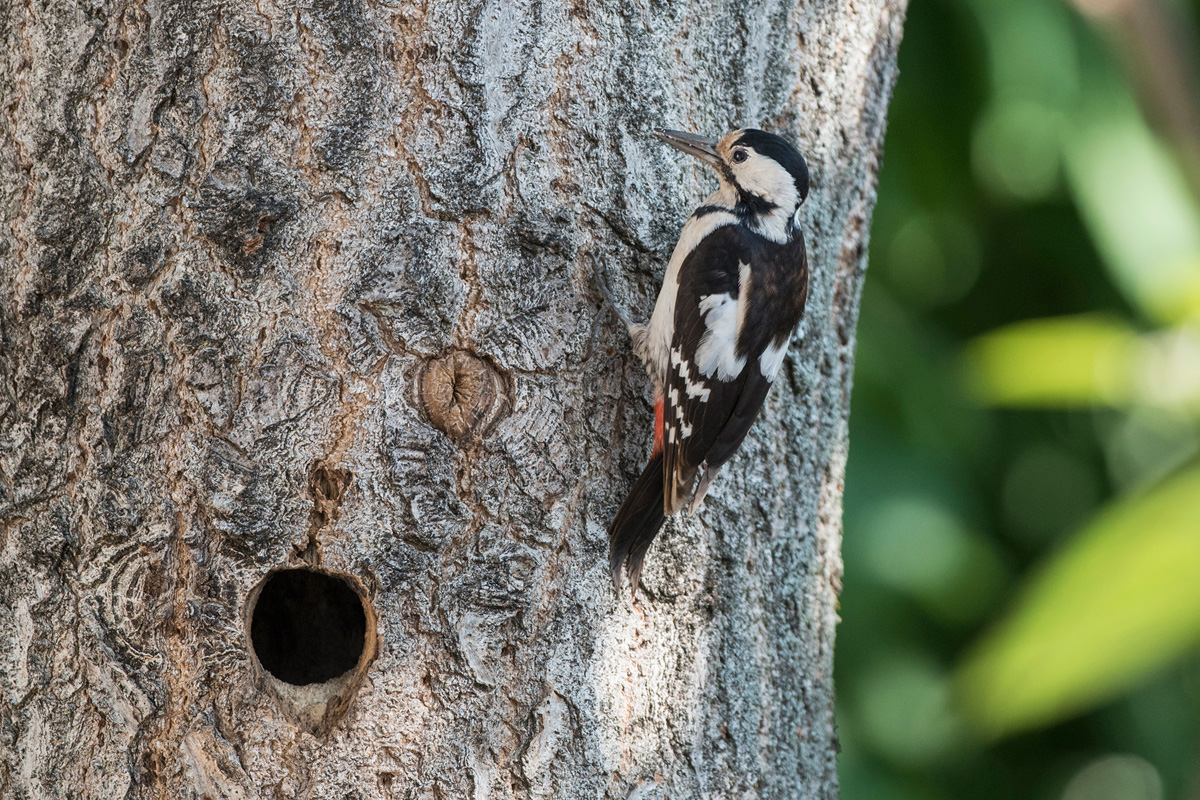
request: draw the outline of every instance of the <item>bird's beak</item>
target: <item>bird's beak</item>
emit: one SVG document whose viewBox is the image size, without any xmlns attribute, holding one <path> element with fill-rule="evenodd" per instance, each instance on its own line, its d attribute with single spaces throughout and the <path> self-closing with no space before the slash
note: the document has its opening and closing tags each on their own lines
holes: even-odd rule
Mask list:
<svg viewBox="0 0 1200 800">
<path fill-rule="evenodd" d="M 681 131 L 661 129 L 656 129 L 653 133 L 659 139 L 665 143 L 683 152 L 698 158 L 714 167 L 719 168 L 724 164 L 716 148 L 717 140 L 691 133 Z"/>
</svg>

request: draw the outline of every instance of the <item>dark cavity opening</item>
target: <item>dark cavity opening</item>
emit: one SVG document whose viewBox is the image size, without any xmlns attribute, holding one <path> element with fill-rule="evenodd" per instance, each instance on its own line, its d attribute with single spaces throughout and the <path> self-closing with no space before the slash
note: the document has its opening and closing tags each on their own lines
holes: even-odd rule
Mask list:
<svg viewBox="0 0 1200 800">
<path fill-rule="evenodd" d="M 363 653 L 367 621 L 362 600 L 345 579 L 328 573 L 303 568 L 277 571 L 268 576 L 254 606 L 251 619 L 251 642 L 258 660 L 269 673 L 283 682 L 300 686 L 328 681 L 354 668 Z"/>
</svg>

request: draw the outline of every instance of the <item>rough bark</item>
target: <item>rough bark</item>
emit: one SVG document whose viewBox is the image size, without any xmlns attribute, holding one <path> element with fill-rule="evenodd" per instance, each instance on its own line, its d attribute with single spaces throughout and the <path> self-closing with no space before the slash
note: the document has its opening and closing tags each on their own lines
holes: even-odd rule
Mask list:
<svg viewBox="0 0 1200 800">
<path fill-rule="evenodd" d="M 0 606 L 0 797 L 326 798 L 802 798 L 836 796 L 832 663 L 839 573 L 840 507 L 858 292 L 905 0 L 517 3 L 506 0 L 314 0 L 310 3 L 94 0 L 79 5 L 2 0 L 0 16 Z M 608 583 L 605 526 L 650 449 L 649 384 L 591 277 L 600 268 L 634 316 L 646 318 L 679 226 L 713 179 L 647 135 L 658 124 L 718 134 L 746 124 L 777 130 L 799 142 L 814 173 L 805 225 L 814 277 L 805 324 L 760 422 L 695 519 L 670 524 L 652 551 L 635 605 Z M 308 563 L 351 577 L 374 611 L 360 668 L 307 694 L 267 676 L 249 644 L 247 603 L 269 570 Z"/>
</svg>

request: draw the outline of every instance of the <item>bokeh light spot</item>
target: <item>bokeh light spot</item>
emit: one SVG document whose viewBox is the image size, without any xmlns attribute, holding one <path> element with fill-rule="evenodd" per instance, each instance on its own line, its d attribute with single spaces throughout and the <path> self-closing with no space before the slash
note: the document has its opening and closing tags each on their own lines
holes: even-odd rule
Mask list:
<svg viewBox="0 0 1200 800">
<path fill-rule="evenodd" d="M 1162 800 L 1163 794 L 1162 780 L 1156 768 L 1144 759 L 1134 755 L 1113 755 L 1092 762 L 1079 771 L 1070 781 L 1063 794 L 1063 800 Z"/>
<path fill-rule="evenodd" d="M 906 299 L 922 306 L 942 305 L 959 299 L 967 293 L 979 277 L 981 260 L 981 247 L 976 232 L 962 219 L 949 215 L 915 214 L 902 225 L 890 242 L 886 270 L 889 281 Z"/>
<path fill-rule="evenodd" d="M 1022 451 L 1010 466 L 1003 485 L 1003 509 L 1011 530 L 1021 539 L 1032 544 L 1041 543 L 1065 532 L 1083 519 L 1099 502 L 1099 489 L 1095 475 L 1080 459 L 1067 452 L 1048 444 L 1035 444 Z"/>
<path fill-rule="evenodd" d="M 1032 103 L 1008 100 L 995 106 L 978 122 L 972 142 L 972 165 L 980 181 L 998 196 L 1029 202 L 1046 198 L 1058 189 L 1060 174 L 1060 117 L 1057 112 Z"/>
<path fill-rule="evenodd" d="M 966 565 L 969 553 L 967 536 L 959 520 L 948 510 L 931 499 L 919 497 L 897 497 L 881 503 L 870 515 L 861 533 L 866 538 L 865 547 L 871 570 L 882 583 L 919 594 L 935 594 L 951 584 Z"/>
<path fill-rule="evenodd" d="M 906 765 L 920 765 L 937 761 L 951 755 L 962 741 L 964 728 L 953 708 L 950 684 L 946 675 L 932 663 L 919 657 L 899 655 L 888 659 L 866 675 L 854 697 L 860 732 L 872 749 L 891 760 Z"/>
</svg>

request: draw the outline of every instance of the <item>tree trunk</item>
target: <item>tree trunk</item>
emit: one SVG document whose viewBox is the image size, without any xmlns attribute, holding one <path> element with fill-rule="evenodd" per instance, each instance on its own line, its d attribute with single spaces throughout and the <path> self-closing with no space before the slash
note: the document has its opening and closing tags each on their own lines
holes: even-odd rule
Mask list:
<svg viewBox="0 0 1200 800">
<path fill-rule="evenodd" d="M 824 798 L 836 796 L 832 658 L 839 576 L 840 506 L 859 284 L 905 0 L 530 3 L 313 0 L 312 4 L 95 1 L 76 5 L 5 0 L 0 19 L 0 297 L 0 796 L 7 798 Z M 695 519 L 670 522 L 651 551 L 637 602 L 610 586 L 605 527 L 650 450 L 649 382 L 592 277 L 600 269 L 632 315 L 647 318 L 680 226 L 714 179 L 647 135 L 658 124 L 717 135 L 747 124 L 782 132 L 800 144 L 814 176 L 804 224 L 813 272 L 807 320 L 759 422 Z"/>
</svg>

